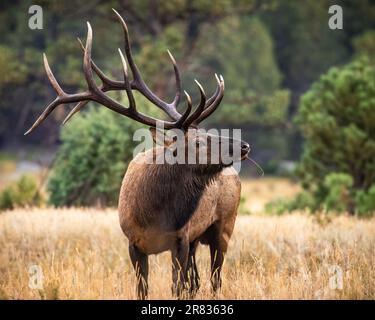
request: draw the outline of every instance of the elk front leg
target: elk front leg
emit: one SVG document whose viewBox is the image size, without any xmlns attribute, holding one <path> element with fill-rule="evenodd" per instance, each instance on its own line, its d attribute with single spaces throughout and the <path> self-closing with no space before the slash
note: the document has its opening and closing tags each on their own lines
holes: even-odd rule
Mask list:
<svg viewBox="0 0 375 320">
<path fill-rule="evenodd" d="M 137 282 L 137 294 L 138 298 L 143 300 L 147 298 L 148 292 L 148 256 L 142 252 L 134 245 L 130 244 L 129 247 L 129 253 L 131 260 L 133 266 L 136 272 Z"/>
<path fill-rule="evenodd" d="M 214 292 L 221 288 L 222 281 L 221 280 L 221 272 L 224 261 L 225 254 L 227 250 L 227 242 L 223 237 L 219 229 L 219 225 L 213 225 L 211 231 L 209 246 L 210 247 L 211 265 L 211 280 L 212 288 Z"/>
<path fill-rule="evenodd" d="M 189 250 L 189 243 L 187 239 L 187 235 L 182 237 L 178 237 L 175 241 L 174 247 L 172 249 L 172 279 L 173 283 L 172 288 L 172 294 L 180 298 L 182 293 L 186 289 L 187 273 L 188 262 Z"/>
<path fill-rule="evenodd" d="M 195 295 L 199 288 L 200 284 L 200 280 L 198 271 L 195 258 L 196 249 L 198 244 L 197 240 L 189 244 L 190 245 L 188 258 L 187 277 L 188 275 L 189 292 L 192 297 Z"/>
</svg>

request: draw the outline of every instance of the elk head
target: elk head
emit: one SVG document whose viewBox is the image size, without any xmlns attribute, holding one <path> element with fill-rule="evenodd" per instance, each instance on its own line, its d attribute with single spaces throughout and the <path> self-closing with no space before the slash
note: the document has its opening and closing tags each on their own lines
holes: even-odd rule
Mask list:
<svg viewBox="0 0 375 320">
<path fill-rule="evenodd" d="M 80 93 L 68 94 L 59 85 L 50 68 L 45 53 L 43 56 L 45 69 L 50 82 L 57 93 L 57 97 L 49 104 L 25 135 L 29 134 L 43 122 L 56 107 L 68 103 L 77 103 L 65 119 L 64 124 L 76 113 L 80 111 L 89 101 L 93 101 L 117 113 L 154 128 L 161 124 L 165 130 L 177 129 L 182 130 L 186 153 L 190 146 L 200 147 L 194 156 L 198 157 L 204 153 L 208 154 L 206 164 L 212 164 L 211 151 L 214 145 L 220 148 L 225 142 L 229 147 L 227 153 L 221 156 L 217 165 L 221 167 L 231 165 L 225 158 L 233 155 L 233 150 L 240 150 L 239 155 L 234 160 L 241 160 L 246 157 L 250 149 L 249 145 L 243 141 L 200 132 L 198 128 L 199 123 L 208 117 L 217 109 L 224 95 L 224 78 L 215 74 L 217 85 L 215 92 L 211 97 L 207 98 L 203 88 L 199 82 L 195 80 L 200 93 L 200 102 L 193 112 L 192 102 L 188 93 L 184 91 L 187 101 L 187 107 L 182 114 L 176 110 L 180 102 L 182 89 L 179 70 L 172 54 L 168 51 L 174 69 L 176 84 L 176 93 L 173 101 L 169 103 L 162 100 L 152 92 L 143 80 L 138 68 L 133 59 L 131 49 L 127 25 L 117 11 L 113 9 L 123 29 L 125 44 L 124 48 L 126 59 L 120 49 L 118 49 L 123 68 L 123 81 L 113 80 L 106 76 L 91 58 L 92 44 L 92 26 L 87 22 L 88 33 L 85 46 L 78 40 L 84 55 L 83 68 L 85 79 L 87 83 L 87 90 Z M 160 120 L 144 114 L 137 110 L 132 90 L 138 91 L 151 102 L 166 113 L 172 120 Z M 128 100 L 128 106 L 124 106 L 106 94 L 107 91 L 116 91 L 125 90 Z M 175 146 L 176 141 L 165 143 L 166 151 Z M 129 80 L 127 61 L 131 70 L 133 79 Z M 94 78 L 94 73 L 101 81 L 101 86 L 97 85 Z"/>
</svg>

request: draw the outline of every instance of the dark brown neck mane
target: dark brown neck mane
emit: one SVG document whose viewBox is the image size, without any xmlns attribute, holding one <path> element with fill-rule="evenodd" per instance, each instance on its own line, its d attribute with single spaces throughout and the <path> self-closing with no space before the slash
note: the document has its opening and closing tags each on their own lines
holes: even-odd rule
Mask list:
<svg viewBox="0 0 375 320">
<path fill-rule="evenodd" d="M 142 200 L 137 205 L 139 219 L 138 223 L 145 226 L 154 225 L 158 225 L 164 230 L 172 231 L 177 230 L 185 225 L 195 211 L 205 189 L 217 176 L 222 171 L 223 167 L 219 165 L 209 165 L 161 164 L 152 164 L 147 167 L 144 178 L 138 186 L 137 194 L 143 194 Z"/>
</svg>

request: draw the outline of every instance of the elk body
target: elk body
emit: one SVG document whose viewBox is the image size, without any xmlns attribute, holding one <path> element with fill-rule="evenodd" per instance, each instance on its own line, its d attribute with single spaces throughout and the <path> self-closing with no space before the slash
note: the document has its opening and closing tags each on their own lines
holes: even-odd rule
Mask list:
<svg viewBox="0 0 375 320">
<path fill-rule="evenodd" d="M 249 145 L 243 141 L 217 135 L 208 134 L 197 129 L 200 122 L 213 113 L 221 102 L 224 92 L 224 79 L 216 76 L 217 88 L 213 96 L 207 99 L 202 87 L 196 80 L 200 94 L 200 102 L 193 112 L 190 96 L 185 92 L 187 100 L 187 108 L 182 114 L 177 111 L 181 96 L 181 84 L 179 71 L 173 56 L 169 53 L 174 67 L 177 91 L 173 103 L 167 103 L 156 96 L 145 84 L 132 57 L 127 27 L 121 16 L 114 10 L 122 26 L 125 36 L 125 58 L 119 48 L 123 69 L 124 81 L 113 80 L 107 77 L 91 59 L 92 31 L 89 22 L 87 38 L 85 47 L 80 42 L 84 55 L 83 69 L 88 87 L 88 91 L 69 95 L 62 90 L 51 71 L 45 56 L 44 63 L 47 75 L 58 96 L 43 112 L 26 134 L 34 130 L 57 106 L 67 103 L 77 103 L 64 121 L 64 123 L 80 110 L 90 101 L 94 101 L 120 114 L 149 126 L 156 141 L 158 133 L 155 129 L 160 122 L 166 130 L 179 130 L 183 132 L 182 139 L 171 141 L 163 131 L 163 143 L 137 155 L 131 162 L 124 177 L 119 198 L 119 217 L 121 228 L 129 240 L 129 254 L 137 276 L 137 293 L 139 298 L 146 299 L 148 290 L 148 255 L 170 250 L 172 257 L 172 270 L 173 290 L 179 297 L 186 289 L 193 295 L 199 287 L 199 277 L 195 259 L 195 253 L 199 242 L 209 246 L 211 258 L 211 281 L 214 292 L 221 286 L 220 274 L 229 240 L 233 231 L 240 198 L 241 186 L 239 177 L 232 165 L 233 161 L 241 161 L 249 152 Z M 169 116 L 173 121 L 158 120 L 137 111 L 132 90 L 137 90 Z M 178 143 L 183 143 L 185 156 L 194 149 L 193 157 L 197 160 L 193 163 L 156 164 L 155 159 L 175 150 Z M 129 106 L 125 107 L 104 92 L 124 89 L 128 96 Z M 211 157 L 213 149 L 222 151 L 224 144 L 230 147 L 215 160 Z M 133 80 L 129 80 L 126 58 L 132 72 Z M 96 85 L 94 74 L 102 81 L 101 87 Z M 206 160 L 203 164 L 199 160 L 202 154 Z"/>
</svg>

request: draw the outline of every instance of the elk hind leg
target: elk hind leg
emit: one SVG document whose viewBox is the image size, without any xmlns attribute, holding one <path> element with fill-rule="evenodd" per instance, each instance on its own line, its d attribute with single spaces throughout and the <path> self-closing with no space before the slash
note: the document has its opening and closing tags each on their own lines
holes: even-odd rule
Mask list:
<svg viewBox="0 0 375 320">
<path fill-rule="evenodd" d="M 138 299 L 143 300 L 147 298 L 148 292 L 148 256 L 142 252 L 134 245 L 130 244 L 129 247 L 129 253 L 131 260 L 133 266 L 136 272 L 137 282 L 137 293 Z"/>
</svg>

